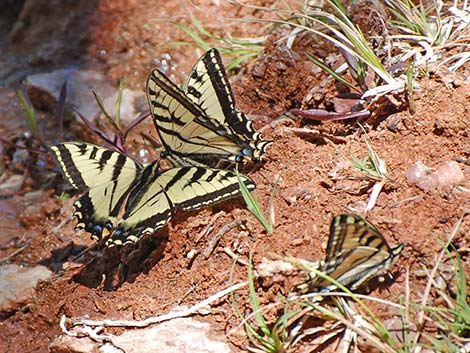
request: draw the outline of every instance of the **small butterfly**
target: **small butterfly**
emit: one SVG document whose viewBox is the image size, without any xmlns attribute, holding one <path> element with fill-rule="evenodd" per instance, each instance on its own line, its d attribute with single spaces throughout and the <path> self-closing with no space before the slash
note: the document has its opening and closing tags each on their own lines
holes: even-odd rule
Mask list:
<svg viewBox="0 0 470 353">
<path fill-rule="evenodd" d="M 390 247 L 383 236 L 376 227 L 357 215 L 349 214 L 341 214 L 334 217 L 331 223 L 325 260 L 321 262 L 318 270 L 326 274 L 351 290 L 355 290 L 370 279 L 381 272 L 386 271 L 396 260 L 403 250 L 403 243 Z M 297 290 L 302 294 L 321 292 L 329 292 L 334 290 L 338 287 L 329 281 L 314 274 L 309 274 L 309 280 L 297 286 Z"/>
</svg>

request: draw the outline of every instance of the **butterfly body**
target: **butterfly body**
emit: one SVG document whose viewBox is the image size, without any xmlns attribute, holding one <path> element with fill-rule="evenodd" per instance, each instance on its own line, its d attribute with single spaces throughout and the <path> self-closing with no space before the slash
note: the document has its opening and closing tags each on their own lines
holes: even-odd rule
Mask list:
<svg viewBox="0 0 470 353">
<path fill-rule="evenodd" d="M 231 171 L 199 166 L 186 166 L 161 170 L 158 161 L 145 166 L 121 153 L 87 143 L 77 142 L 70 142 L 51 146 L 51 149 L 64 176 L 74 188 L 85 193 L 74 203 L 77 227 L 92 234 L 92 238 L 98 240 L 109 235 L 107 246 L 120 245 L 130 242 L 135 242 L 145 234 L 149 234 L 162 227 L 170 220 L 176 210 L 193 210 L 222 201 L 240 194 L 237 175 Z M 255 187 L 254 182 L 246 176 L 240 175 L 242 182 L 252 191 Z"/>
<path fill-rule="evenodd" d="M 381 233 L 373 225 L 357 215 L 349 214 L 342 214 L 334 217 L 331 223 L 325 260 L 320 263 L 319 270 L 351 290 L 355 290 L 377 274 L 387 270 L 396 260 L 403 250 L 403 243 L 390 247 Z M 327 292 L 337 289 L 336 285 L 324 278 L 312 274 L 310 279 L 298 287 L 299 291 L 304 293 Z"/>
</svg>

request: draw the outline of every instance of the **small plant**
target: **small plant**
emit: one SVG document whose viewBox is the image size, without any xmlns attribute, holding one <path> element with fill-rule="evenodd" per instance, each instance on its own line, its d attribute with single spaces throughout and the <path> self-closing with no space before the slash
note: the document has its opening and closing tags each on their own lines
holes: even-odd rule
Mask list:
<svg viewBox="0 0 470 353">
<path fill-rule="evenodd" d="M 16 94 L 19 104 L 23 111 L 25 115 L 25 119 L 32 134 L 36 139 L 42 143 L 44 143 L 44 137 L 41 131 L 40 131 L 35 110 L 32 104 L 26 91 L 16 90 Z"/>
<path fill-rule="evenodd" d="M 268 219 L 265 217 L 259 203 L 251 194 L 248 189 L 239 176 L 238 171 L 236 169 L 240 190 L 243 198 L 246 204 L 248 209 L 255 217 L 261 224 L 268 234 L 272 233 L 274 229 L 275 218 L 275 214 L 273 200 L 275 191 L 275 187 L 274 187 L 270 197 L 269 204 L 269 212 Z"/>
<path fill-rule="evenodd" d="M 276 353 L 286 352 L 289 345 L 289 336 L 287 328 L 287 324 L 291 318 L 299 313 L 296 311 L 289 311 L 286 305 L 284 312 L 272 326 L 268 324 L 263 314 L 263 310 L 266 310 L 281 303 L 276 303 L 267 307 L 261 307 L 256 293 L 255 282 L 255 278 L 251 254 L 248 263 L 248 273 L 249 295 L 250 305 L 253 312 L 247 317 L 244 316 L 236 303 L 234 293 L 232 293 L 232 304 L 235 310 L 242 321 L 248 338 L 252 346 L 247 348 L 250 352 L 261 353 L 265 352 Z M 232 275 L 234 269 L 232 267 Z"/>
<path fill-rule="evenodd" d="M 368 150 L 368 155 L 361 159 L 351 153 L 352 164 L 355 169 L 367 179 L 373 180 L 374 182 L 368 203 L 364 211 L 365 213 L 374 207 L 379 194 L 384 186 L 390 179 L 387 174 L 386 163 L 380 158 L 372 147 L 368 136 L 363 126 L 359 124 L 365 135 L 365 140 Z"/>
<path fill-rule="evenodd" d="M 89 128 L 97 135 L 104 140 L 119 152 L 125 153 L 125 141 L 130 130 L 139 124 L 150 115 L 149 110 L 140 114 L 123 130 L 121 126 L 120 113 L 121 109 L 123 86 L 123 81 L 120 79 L 118 90 L 118 95 L 115 104 L 116 110 L 116 114 L 114 118 L 107 112 L 101 100 L 95 92 L 93 91 L 94 96 L 100 109 L 109 123 L 113 128 L 114 132 L 109 136 L 88 119 L 83 116 L 80 112 L 73 108 L 74 111 L 87 126 Z"/>
</svg>

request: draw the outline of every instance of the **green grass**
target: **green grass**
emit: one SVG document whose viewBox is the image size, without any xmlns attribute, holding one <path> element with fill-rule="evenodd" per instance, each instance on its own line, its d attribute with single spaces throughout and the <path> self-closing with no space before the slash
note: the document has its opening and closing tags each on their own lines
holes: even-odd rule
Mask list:
<svg viewBox="0 0 470 353">
<path fill-rule="evenodd" d="M 388 179 L 386 167 L 385 163 L 378 155 L 373 148 L 370 140 L 368 136 L 366 131 L 362 125 L 358 123 L 363 132 L 366 145 L 368 150 L 368 154 L 361 159 L 352 153 L 350 154 L 352 162 L 353 167 L 361 174 L 370 179 L 377 181 L 382 181 Z"/>
<path fill-rule="evenodd" d="M 236 170 L 238 180 L 241 193 L 244 200 L 247 206 L 247 209 L 251 212 L 264 228 L 269 235 L 274 231 L 275 215 L 274 206 L 273 202 L 276 186 L 274 186 L 270 197 L 268 218 L 265 217 L 258 201 L 253 197 L 248 189 L 241 179 L 238 173 L 238 170 Z"/>
<path fill-rule="evenodd" d="M 279 353 L 286 352 L 289 344 L 288 324 L 291 318 L 297 315 L 299 311 L 290 311 L 287 304 L 279 303 L 263 307 L 261 306 L 256 292 L 255 279 L 255 272 L 253 268 L 252 257 L 250 254 L 248 265 L 247 273 L 249 286 L 249 302 L 252 313 L 247 316 L 244 315 L 237 304 L 234 293 L 231 294 L 232 306 L 235 310 L 242 321 L 249 341 L 252 346 L 246 347 L 250 352 L 261 353 Z M 280 305 L 284 305 L 284 313 L 278 318 L 274 324 L 269 324 L 263 314 L 263 312 Z M 233 277 L 235 262 L 234 262 L 231 273 Z"/>
<path fill-rule="evenodd" d="M 29 99 L 26 92 L 22 92 L 20 89 L 16 91 L 17 100 L 25 115 L 25 119 L 30 130 L 32 134 L 39 142 L 44 142 L 43 135 L 39 128 L 37 117 L 35 110 Z"/>
<path fill-rule="evenodd" d="M 230 63 L 226 65 L 226 70 L 231 70 L 237 67 L 247 60 L 258 56 L 260 51 L 263 47 L 262 43 L 264 42 L 267 36 L 263 36 L 256 38 L 250 38 L 244 39 L 224 37 L 208 31 L 203 25 L 195 16 L 191 15 L 191 22 L 192 26 L 188 26 L 179 22 L 171 21 L 169 22 L 184 32 L 191 40 L 189 41 L 174 41 L 164 44 L 167 46 L 174 46 L 189 45 L 198 47 L 204 51 L 206 51 L 213 47 L 217 47 L 222 54 L 235 58 Z"/>
</svg>

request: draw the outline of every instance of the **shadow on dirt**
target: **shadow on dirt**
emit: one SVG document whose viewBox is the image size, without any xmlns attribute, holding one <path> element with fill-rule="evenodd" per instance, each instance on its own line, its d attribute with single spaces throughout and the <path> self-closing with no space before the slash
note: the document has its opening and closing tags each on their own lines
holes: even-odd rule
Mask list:
<svg viewBox="0 0 470 353">
<path fill-rule="evenodd" d="M 150 236 L 146 236 L 135 244 L 128 244 L 122 247 L 117 247 L 109 248 L 104 246 L 104 241 L 95 244 L 88 248 L 82 246 L 78 246 L 73 243 L 61 248 L 54 250 L 51 257 L 41 261 L 41 264 L 47 266 L 57 272 L 62 271 L 65 262 L 69 262 L 83 264 L 79 272 L 72 277 L 73 281 L 81 284 L 90 288 L 101 288 L 107 291 L 112 291 L 117 289 L 125 282 L 132 283 L 142 273 L 148 273 L 158 262 L 161 258 L 167 242 L 167 231 L 165 226 L 163 232 L 160 228 L 158 231 L 158 238 L 154 235 Z"/>
</svg>

